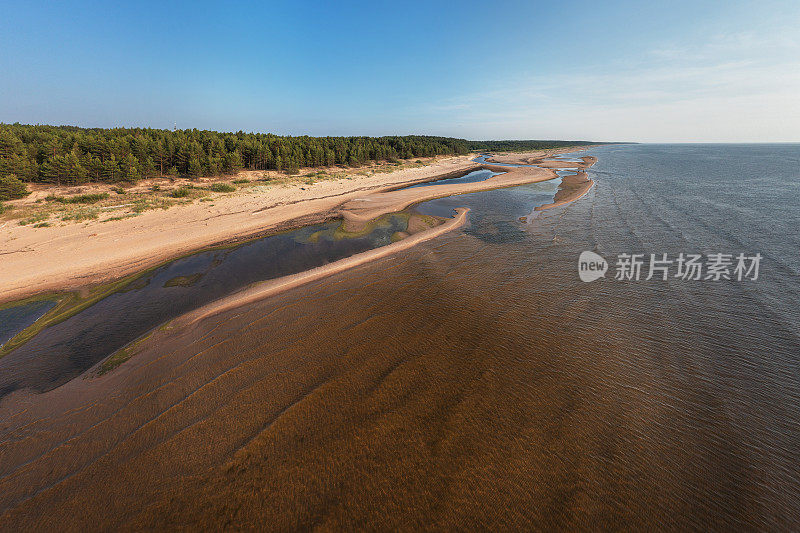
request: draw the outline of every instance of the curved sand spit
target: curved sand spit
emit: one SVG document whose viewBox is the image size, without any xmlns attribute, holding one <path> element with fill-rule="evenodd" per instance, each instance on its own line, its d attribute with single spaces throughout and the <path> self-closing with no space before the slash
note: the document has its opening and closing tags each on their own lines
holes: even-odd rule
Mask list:
<svg viewBox="0 0 800 533">
<path fill-rule="evenodd" d="M 341 272 L 373 260 L 390 255 L 436 237 L 461 226 L 465 223 L 469 208 L 458 208 L 456 216 L 437 226 L 414 234 L 394 243 L 367 251 L 303 272 L 259 283 L 241 291 L 207 305 L 180 317 L 174 323 L 178 325 L 190 324 L 206 317 L 265 298 L 272 295 L 339 272 Z"/>
<path fill-rule="evenodd" d="M 360 231 L 371 221 L 385 214 L 400 211 L 416 203 L 444 197 L 549 180 L 558 177 L 554 170 L 535 167 L 507 167 L 495 165 L 480 165 L 480 168 L 503 173 L 480 182 L 468 183 L 444 184 L 428 187 L 377 192 L 347 201 L 342 205 L 339 214 L 343 217 L 346 231 Z M 254 286 L 212 303 L 177 319 L 176 324 L 190 324 L 200 319 L 238 307 L 304 284 L 398 252 L 462 226 L 465 222 L 469 209 L 459 208 L 456 216 L 440 225 L 411 235 L 396 243 L 363 252 L 335 262 L 303 272 L 260 283 Z M 582 172 L 576 175 L 580 182 L 569 181 L 570 176 L 564 178 L 569 186 L 567 190 L 560 190 L 552 204 L 548 208 L 566 204 L 584 195 L 591 187 L 593 181 L 584 182 L 586 174 Z M 595 161 L 587 162 L 580 167 L 587 168 Z"/>
<path fill-rule="evenodd" d="M 228 244 L 284 230 L 331 220 L 337 217 L 338 206 L 349 199 L 373 192 L 424 182 L 469 171 L 480 166 L 468 156 L 443 158 L 427 166 L 365 176 L 356 174 L 344 179 L 320 181 L 311 185 L 300 182 L 292 185 L 243 188 L 234 193 L 215 196 L 212 203 L 196 202 L 171 208 L 146 211 L 135 217 L 106 223 L 97 221 L 40 228 L 0 223 L 0 303 L 50 291 L 73 290 L 118 279 L 207 247 Z"/>
<path fill-rule="evenodd" d="M 579 199 L 589 192 L 594 184 L 593 180 L 587 178 L 586 172 L 578 172 L 578 173 L 564 177 L 558 191 L 554 197 L 554 202 L 535 207 L 533 211 L 542 211 L 568 204 Z"/>
</svg>

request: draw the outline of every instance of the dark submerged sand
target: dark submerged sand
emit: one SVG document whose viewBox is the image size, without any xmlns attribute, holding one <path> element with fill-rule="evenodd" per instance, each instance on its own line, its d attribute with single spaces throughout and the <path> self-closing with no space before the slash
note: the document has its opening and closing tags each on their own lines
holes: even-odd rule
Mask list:
<svg viewBox="0 0 800 533">
<path fill-rule="evenodd" d="M 517 266 L 495 261 L 499 248 L 454 231 L 406 251 L 183 327 L 157 332 L 143 351 L 113 373 L 94 379 L 77 379 L 32 401 L 19 397 L 0 406 L 4 444 L 0 453 L 0 529 L 78 530 L 155 528 L 296 530 L 317 527 L 328 529 L 684 529 L 692 525 L 723 528 L 718 508 L 734 509 L 742 523 L 765 512 L 754 505 L 758 477 L 732 478 L 747 468 L 734 452 L 736 439 L 710 442 L 690 426 L 684 431 L 666 422 L 676 416 L 657 395 L 679 384 L 705 395 L 703 382 L 685 383 L 682 374 L 659 374 L 659 384 L 634 374 L 628 387 L 597 377 L 631 373 L 626 337 L 645 324 L 623 308 L 610 315 L 570 293 L 563 278 L 531 288 L 531 280 L 517 276 Z M 600 318 L 600 328 L 619 332 L 613 340 L 588 331 L 573 319 L 586 313 Z M 470 268 L 440 260 L 440 248 L 451 257 L 462 254 Z M 659 348 L 666 354 L 681 347 L 666 340 Z M 719 412 L 713 423 L 725 428 L 725 417 Z"/>
</svg>

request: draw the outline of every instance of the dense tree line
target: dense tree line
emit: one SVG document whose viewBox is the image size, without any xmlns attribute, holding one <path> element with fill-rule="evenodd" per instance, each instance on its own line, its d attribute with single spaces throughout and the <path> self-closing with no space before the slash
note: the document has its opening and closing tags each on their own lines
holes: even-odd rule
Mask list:
<svg viewBox="0 0 800 533">
<path fill-rule="evenodd" d="M 257 133 L 226 133 L 196 130 L 165 130 L 145 128 L 120 128 L 108 129 L 59 126 L 8 124 L 0 124 L 0 176 L 14 175 L 21 180 L 71 185 L 91 181 L 118 182 L 158 176 L 213 176 L 242 170 L 294 170 L 299 168 L 341 165 L 356 166 L 369 162 L 443 155 L 465 154 L 473 150 L 502 150 L 523 146 L 550 147 L 566 141 L 467 141 L 460 139 L 425 136 L 337 137 L 281 136 Z"/>
<path fill-rule="evenodd" d="M 464 141 L 470 151 L 502 151 L 515 152 L 556 148 L 560 148 L 578 145 L 593 145 L 604 144 L 587 141 L 570 141 L 548 140 L 491 140 L 489 141 Z"/>
</svg>

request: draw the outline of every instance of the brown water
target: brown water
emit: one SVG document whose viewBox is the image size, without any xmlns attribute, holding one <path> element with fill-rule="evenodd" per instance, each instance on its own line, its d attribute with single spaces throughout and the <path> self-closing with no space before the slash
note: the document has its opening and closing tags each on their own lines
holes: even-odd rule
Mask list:
<svg viewBox="0 0 800 533">
<path fill-rule="evenodd" d="M 782 531 L 800 528 L 800 346 L 799 285 L 800 146 L 619 146 L 592 150 L 600 159 L 588 176 L 598 184 L 587 196 L 565 208 L 544 212 L 530 225 L 517 221 L 553 193 L 552 184 L 537 184 L 428 202 L 419 209 L 436 214 L 457 204 L 471 206 L 469 226 L 408 251 L 183 329 L 157 333 L 150 348 L 104 378 L 74 380 L 43 395 L 11 395 L 0 406 L 0 525 L 51 527 L 220 527 L 289 530 L 314 528 L 404 530 L 514 529 Z M 577 257 L 583 250 L 596 250 L 612 262 L 617 253 L 761 253 L 764 257 L 758 282 L 578 280 Z"/>
</svg>

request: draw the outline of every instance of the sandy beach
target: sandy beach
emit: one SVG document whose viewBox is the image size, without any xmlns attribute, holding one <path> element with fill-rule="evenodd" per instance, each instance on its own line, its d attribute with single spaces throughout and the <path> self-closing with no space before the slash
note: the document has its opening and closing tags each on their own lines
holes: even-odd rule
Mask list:
<svg viewBox="0 0 800 533">
<path fill-rule="evenodd" d="M 0 254 L 3 258 L 3 268 L 0 272 L 0 303 L 19 299 L 42 292 L 72 290 L 118 279 L 202 248 L 231 243 L 261 235 L 341 217 L 353 228 L 385 213 L 401 210 L 414 203 L 439 197 L 552 179 L 556 173 L 544 168 L 512 168 L 495 165 L 480 165 L 472 161 L 473 156 L 443 158 L 425 166 L 366 176 L 355 174 L 345 179 L 322 181 L 309 185 L 298 183 L 287 186 L 257 187 L 215 197 L 211 203 L 196 202 L 163 210 L 147 211 L 136 217 L 110 222 L 89 221 L 84 223 L 38 228 L 7 223 L 0 230 Z M 396 190 L 408 185 L 459 175 L 479 168 L 507 173 L 476 183 Z M 567 150 L 560 149 L 501 156 L 497 158 L 546 158 Z M 40 191 L 36 194 L 43 197 L 47 192 Z"/>
<path fill-rule="evenodd" d="M 604 173 L 602 187 L 591 187 L 584 172 L 562 177 L 561 185 L 505 188 L 462 200 L 472 208 L 465 226 L 412 246 L 356 264 L 261 284 L 154 328 L 121 365 L 101 374 L 102 361 L 52 390 L 17 389 L 0 401 L 0 529 L 60 531 L 214 529 L 333 530 L 616 530 L 796 530 L 796 434 L 772 431 L 792 414 L 780 395 L 797 387 L 790 367 L 776 368 L 772 353 L 791 363 L 798 340 L 780 328 L 751 294 L 767 284 L 754 284 L 746 291 L 719 284 L 687 284 L 692 292 L 668 298 L 652 283 L 584 283 L 576 276 L 574 260 L 594 241 L 601 252 L 627 249 L 642 236 L 665 231 L 664 220 L 649 213 L 670 213 L 676 183 L 691 191 L 680 170 L 662 179 L 651 162 L 652 176 L 631 179 L 628 172 Z M 683 246 L 690 224 L 708 213 L 689 202 L 668 219 L 676 225 L 660 243 Z M 532 224 L 517 224 L 518 216 L 544 202 L 558 203 L 590 186 L 583 199 L 566 208 L 541 210 Z M 722 288 L 744 312 L 722 321 L 724 309 L 710 314 Z M 406 200 L 396 191 L 361 192 L 353 198 L 380 198 L 388 206 Z M 646 158 L 616 160 L 636 169 L 652 160 L 652 151 L 688 149 L 640 147 Z M 732 170 L 746 162 L 743 157 L 715 174 L 715 190 L 722 190 Z M 752 383 L 781 384 L 783 388 L 762 388 L 748 408 Z M 775 302 L 787 285 L 775 283 L 767 301 Z M 769 224 L 758 213 L 736 224 Z M 712 147 L 710 163 L 716 166 L 726 152 Z M 752 452 L 759 446 L 778 452 L 770 456 Z M 782 310 L 790 314 L 792 301 L 785 297 Z M 714 235 L 697 246 L 719 242 Z"/>
<path fill-rule="evenodd" d="M 415 203 L 458 194 L 463 194 L 549 180 L 558 177 L 554 171 L 535 167 L 507 167 L 486 164 L 476 166 L 475 169 L 484 169 L 502 173 L 480 182 L 438 185 L 434 187 L 416 188 L 379 192 L 351 199 L 341 205 L 340 214 L 344 219 L 348 230 L 357 231 L 369 221 L 386 213 L 400 211 Z"/>
<path fill-rule="evenodd" d="M 678 174 L 647 197 L 646 181 L 610 176 L 568 209 L 544 209 L 530 226 L 515 224 L 516 214 L 534 205 L 508 200 L 538 197 L 533 186 L 493 191 L 494 200 L 468 213 L 467 227 L 316 279 L 285 278 L 237 295 L 156 328 L 125 363 L 100 376 L 94 368 L 46 393 L 21 389 L 0 400 L 0 528 L 75 531 L 90 529 L 229 529 L 420 530 L 501 529 L 517 530 L 648 529 L 691 530 L 703 525 L 724 531 L 731 522 L 747 529 L 791 530 L 793 522 L 774 495 L 795 495 L 793 435 L 758 432 L 782 420 L 787 411 L 769 395 L 758 408 L 759 424 L 733 400 L 718 408 L 720 389 L 714 378 L 724 362 L 725 378 L 752 384 L 750 341 L 757 339 L 762 362 L 782 339 L 770 333 L 767 314 L 737 314 L 732 328 L 707 315 L 701 299 L 667 298 L 643 283 L 584 284 L 575 274 L 574 260 L 592 238 L 608 251 L 629 244 L 639 231 L 661 231 L 663 222 L 640 215 L 679 180 Z M 696 353 L 717 354 L 720 342 L 728 342 L 734 359 L 708 357 L 698 372 L 685 335 L 670 335 L 662 345 L 651 340 L 662 329 L 695 335 Z M 757 443 L 784 444 L 785 460 L 763 484 L 771 459 L 748 455 Z M 581 172 L 562 178 L 563 191 L 587 186 Z M 779 352 L 788 360 L 797 343 L 788 335 Z M 636 203 L 636 194 L 646 195 L 630 209 L 620 209 L 617 197 Z M 280 283 L 304 282 L 282 291 Z M 783 370 L 769 377 L 793 376 Z"/>
<path fill-rule="evenodd" d="M 574 147 L 541 151 L 514 152 L 508 153 L 493 153 L 486 161 L 490 163 L 503 164 L 512 164 L 535 165 L 545 168 L 573 168 L 579 166 L 569 160 L 549 159 L 566 154 L 570 154 L 582 151 L 588 149 L 588 147 Z M 571 157 L 571 159 L 584 161 L 578 165 L 590 166 L 596 162 L 597 158 L 593 156 Z"/>
</svg>

